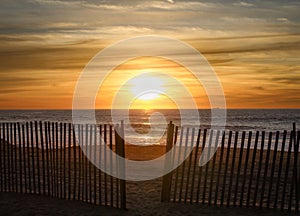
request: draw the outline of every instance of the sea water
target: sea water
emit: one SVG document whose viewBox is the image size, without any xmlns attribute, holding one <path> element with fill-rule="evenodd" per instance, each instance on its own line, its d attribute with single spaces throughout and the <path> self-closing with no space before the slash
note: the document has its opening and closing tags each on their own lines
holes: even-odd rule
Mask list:
<svg viewBox="0 0 300 216">
<path fill-rule="evenodd" d="M 181 126 L 182 118 L 192 126 L 203 129 L 205 128 L 210 129 L 212 117 L 209 109 L 198 110 L 200 118 L 200 125 L 193 125 L 194 118 L 193 114 L 181 116 L 179 110 L 171 110 L 166 109 L 162 110 L 117 110 L 118 119 L 130 120 L 125 122 L 125 131 L 126 139 L 131 142 L 129 143 L 146 145 L 153 144 L 165 144 L 165 132 L 167 127 L 167 123 L 171 121 L 176 125 Z M 278 131 L 282 132 L 286 129 L 289 133 L 293 128 L 293 123 L 300 127 L 300 109 L 227 109 L 227 116 L 220 116 L 217 118 L 225 118 L 226 122 L 225 129 L 228 131 L 253 131 L 253 139 L 255 135 L 255 131 L 275 132 Z M 16 122 L 43 121 L 72 123 L 72 110 L 0 110 L 0 122 Z M 95 110 L 95 119 L 97 120 L 97 124 L 112 124 L 111 110 Z M 163 120 L 161 116 L 155 118 L 150 122 L 150 117 L 157 112 L 163 114 L 164 118 Z M 132 127 L 135 133 L 130 133 L 129 127 Z M 162 133 L 164 137 L 158 141 L 157 137 L 161 136 Z M 273 138 L 276 137 L 274 133 Z"/>
</svg>

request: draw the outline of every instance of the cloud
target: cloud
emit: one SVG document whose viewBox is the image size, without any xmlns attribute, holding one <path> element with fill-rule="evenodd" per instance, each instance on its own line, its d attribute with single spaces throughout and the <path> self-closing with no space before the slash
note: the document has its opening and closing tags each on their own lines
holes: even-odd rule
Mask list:
<svg viewBox="0 0 300 216">
<path fill-rule="evenodd" d="M 289 23 L 290 22 L 289 19 L 288 19 L 284 17 L 279 17 L 281 18 L 277 18 L 276 20 L 283 23 Z"/>
<path fill-rule="evenodd" d="M 100 9 L 117 10 L 121 10 L 125 8 L 124 6 L 112 4 L 101 4 L 101 2 L 97 4 L 86 1 L 72 1 L 54 0 L 31 0 L 31 2 L 40 4 L 41 5 L 55 6 L 68 7 L 83 7 L 95 9 Z"/>
<path fill-rule="evenodd" d="M 242 1 L 232 4 L 236 6 L 247 7 L 254 7 L 255 5 L 251 3 L 243 1 Z"/>
<path fill-rule="evenodd" d="M 255 1 L 255 6 L 255 10 L 249 8 L 250 5 L 254 5 L 251 1 L 193 1 L 187 0 L 183 1 L 165 0 L 133 1 L 75 0 L 30 0 L 21 2 L 16 7 L 12 7 L 9 2 L 2 4 L 0 10 L 0 34 L 38 34 L 43 35 L 48 34 L 65 35 L 69 37 L 101 37 L 108 34 L 110 38 L 123 38 L 131 34 L 135 36 L 143 33 L 148 34 L 159 34 L 178 37 L 178 35 L 196 35 L 202 37 L 217 37 L 235 35 L 248 35 L 252 32 L 259 33 L 278 33 L 295 31 L 299 31 L 299 25 L 296 19 L 298 11 L 295 11 L 296 6 L 286 8 L 282 8 L 282 4 L 277 2 L 270 4 L 270 2 L 263 3 Z M 126 26 L 140 29 L 126 32 Z M 288 19 L 285 17 L 289 17 L 290 23 L 282 18 Z M 239 8 L 233 7 L 233 4 L 239 5 Z M 294 5 L 294 3 L 287 3 L 284 5 Z M 101 31 L 107 29 L 107 33 Z M 119 32 L 114 30 L 119 28 Z"/>
<path fill-rule="evenodd" d="M 190 10 L 194 11 L 196 10 L 200 11 L 204 9 L 202 8 L 212 8 L 218 5 L 214 3 L 195 1 L 185 1 L 175 2 L 174 0 L 160 1 L 155 0 L 153 1 L 148 1 L 142 4 L 137 4 L 135 7 L 135 9 L 152 10 L 152 11 L 159 10 L 178 11 L 186 11 Z"/>
<path fill-rule="evenodd" d="M 58 87 L 65 88 L 67 92 L 72 92 L 76 79 L 87 62 L 99 51 L 108 45 L 124 38 L 147 34 L 155 34 L 164 35 L 184 40 L 200 51 L 212 65 L 218 74 L 229 97 L 234 98 L 234 92 L 240 92 L 235 101 L 231 103 L 237 105 L 243 94 L 250 96 L 245 101 L 244 106 L 250 106 L 252 96 L 255 103 L 264 102 L 265 96 L 255 97 L 255 93 L 282 94 L 282 98 L 292 95 L 291 101 L 299 103 L 299 96 L 294 93 L 299 91 L 300 70 L 299 66 L 300 58 L 300 19 L 299 12 L 300 4 L 294 1 L 261 1 L 239 0 L 222 1 L 186 0 L 151 0 L 147 1 L 129 0 L 118 1 L 103 0 L 8 0 L 1 3 L 0 12 L 0 70 L 2 95 L 9 94 L 19 94 L 19 90 L 36 90 L 29 94 L 34 97 L 40 93 L 46 94 L 50 91 L 59 92 L 56 100 L 61 100 L 64 91 Z M 35 89 L 42 87 L 43 92 Z M 1 97 L 1 102 L 7 98 Z"/>
</svg>

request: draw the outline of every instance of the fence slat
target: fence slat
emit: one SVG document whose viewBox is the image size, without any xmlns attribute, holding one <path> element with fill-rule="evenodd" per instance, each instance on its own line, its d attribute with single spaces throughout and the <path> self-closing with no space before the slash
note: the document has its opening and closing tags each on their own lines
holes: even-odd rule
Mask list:
<svg viewBox="0 0 300 216">
<path fill-rule="evenodd" d="M 275 169 L 277 156 L 278 144 L 279 140 L 279 136 L 280 134 L 278 130 L 276 133 L 275 142 L 275 144 L 273 152 L 272 164 L 271 171 L 270 181 L 268 193 L 268 197 L 267 200 L 268 200 L 267 204 L 267 208 L 270 208 L 270 204 L 272 191 L 273 185 L 273 181 Z"/>
<path fill-rule="evenodd" d="M 11 191 L 13 192 L 17 192 L 16 188 L 15 188 L 17 184 L 16 185 L 15 178 L 15 156 L 14 151 L 15 153 L 14 148 L 15 150 L 14 146 L 13 133 L 13 124 L 11 123 L 9 123 L 9 135 L 10 145 L 9 143 L 10 147 L 10 156 L 11 162 L 10 160 L 11 166 L 11 180 L 10 178 L 11 184 Z"/>
<path fill-rule="evenodd" d="M 77 177 L 77 154 L 76 137 L 75 131 L 76 129 L 74 124 L 72 128 L 73 142 L 73 155 L 74 159 L 73 157 L 74 163 L 73 161 L 74 167 L 74 175 L 73 192 L 73 200 L 76 200 L 76 194 L 77 188 L 80 188 L 78 187 L 77 186 L 77 179 L 80 177 Z M 77 199 L 79 199 L 79 196 L 77 196 Z"/>
<path fill-rule="evenodd" d="M 107 206 L 108 202 L 108 193 L 107 188 L 108 190 L 107 186 L 108 188 L 107 183 L 107 175 L 105 171 L 104 176 L 104 186 L 105 184 L 104 189 L 105 189 L 104 194 L 104 198 L 105 206 Z M 104 128 L 104 145 L 107 145 L 107 126 L 105 123 Z M 106 151 L 104 151 L 104 166 L 107 167 L 107 158 Z M 104 150 L 105 148 L 107 146 L 104 146 Z"/>
<path fill-rule="evenodd" d="M 10 138 L 9 127 L 9 123 L 7 123 L 5 124 L 6 128 L 6 132 L 7 148 L 7 157 L 8 155 L 7 163 L 8 167 L 7 171 L 8 179 L 9 179 L 8 181 L 8 190 L 9 192 L 13 191 L 11 189 L 11 181 L 10 179 L 12 179 L 11 174 L 11 153 Z"/>
<path fill-rule="evenodd" d="M 213 159 L 210 178 L 211 178 L 210 181 L 209 195 L 209 199 L 208 204 L 211 205 L 212 197 L 213 184 L 214 178 L 215 166 L 217 154 L 217 152 L 215 152 L 213 158 Z M 218 146 L 219 138 L 220 131 L 218 130 L 216 135 L 215 144 L 212 148 L 213 148 L 213 151 L 217 151 Z"/>
<path fill-rule="evenodd" d="M 40 138 L 41 151 L 42 155 L 42 168 L 43 184 L 43 194 L 47 193 L 46 192 L 46 184 L 45 163 L 45 156 L 44 143 L 43 130 L 43 126 L 42 122 L 39 122 Z"/>
<path fill-rule="evenodd" d="M 71 188 L 72 180 L 71 171 L 72 169 L 71 164 L 72 160 L 71 156 L 72 148 L 72 126 L 70 122 L 68 125 L 68 178 L 67 176 L 68 182 L 68 199 L 71 200 Z M 73 163 L 75 163 L 75 158 L 73 158 Z M 74 178 L 73 180 L 75 180 Z M 74 146 L 73 147 L 74 149 Z"/>
<path fill-rule="evenodd" d="M 257 195 L 259 187 L 260 177 L 262 164 L 263 156 L 264 150 L 263 152 L 264 147 L 265 135 L 265 131 L 262 131 L 261 142 L 260 153 L 259 160 L 258 164 L 259 162 L 256 180 L 256 184 L 255 189 L 253 201 L 253 207 L 254 207 L 258 206 L 256 204 Z"/>
<path fill-rule="evenodd" d="M 181 202 L 182 197 L 182 193 L 184 181 L 185 170 L 185 166 L 186 160 L 184 160 L 182 164 L 182 169 L 181 178 L 180 185 L 179 196 L 178 201 Z M 184 148 L 184 157 L 182 158 L 186 158 L 185 156 L 187 151 L 187 147 L 189 138 L 189 133 L 190 129 L 188 127 L 186 131 L 186 136 L 185 136 L 186 138 Z M 179 158 L 180 160 L 180 155 Z"/>
<path fill-rule="evenodd" d="M 45 138 L 44 136 L 46 155 L 46 166 L 45 164 L 46 168 L 47 182 L 47 189 L 48 195 L 52 195 L 51 190 L 50 173 L 50 168 L 49 163 L 51 162 L 49 158 L 49 151 L 48 134 L 48 123 L 46 122 L 44 122 L 44 126 Z M 50 153 L 51 155 L 51 152 Z"/>
<path fill-rule="evenodd" d="M 175 185 L 173 197 L 173 202 L 176 202 L 177 190 L 178 181 L 179 173 L 179 159 L 181 155 L 182 142 L 184 129 L 182 126 L 180 133 L 181 134 L 180 137 L 179 146 L 175 149 L 178 149 L 179 153 L 178 154 L 178 158 L 176 172 L 175 179 L 175 183 L 174 183 Z M 174 157 L 174 161 L 176 160 L 175 157 L 176 156 L 172 156 Z"/>
<path fill-rule="evenodd" d="M 196 166 L 198 157 L 199 145 L 200 143 L 201 129 L 199 129 L 198 132 L 196 144 L 194 159 L 193 166 L 193 170 L 192 181 L 191 190 L 190 203 L 194 202 L 193 201 L 194 190 L 193 192 L 195 182 Z M 170 186 L 171 188 L 171 185 Z"/>
<path fill-rule="evenodd" d="M 275 194 L 274 206 L 272 206 L 276 209 L 277 207 L 279 192 L 281 176 L 283 163 L 283 158 L 285 153 L 284 148 L 285 150 L 285 145 L 286 141 L 287 131 L 285 130 L 283 134 L 283 136 L 281 146 L 280 158 L 278 170 L 277 180 Z"/>
<path fill-rule="evenodd" d="M 67 190 L 66 181 L 66 172 L 67 174 L 66 169 L 66 136 L 67 130 L 66 132 L 67 128 L 66 129 L 67 125 L 65 122 L 63 125 L 63 149 L 61 149 L 61 153 L 63 150 L 63 198 L 66 199 L 66 188 Z"/>
<path fill-rule="evenodd" d="M 91 159 L 91 150 L 92 150 L 91 146 L 93 141 L 92 136 L 92 125 L 87 125 L 88 129 L 88 133 L 87 136 L 89 136 L 89 141 L 86 145 L 87 149 L 86 150 L 86 155 L 88 155 Z M 88 183 L 89 193 L 88 191 L 89 196 L 88 198 L 91 203 L 92 199 L 92 179 L 91 181 L 92 172 L 91 161 L 87 160 L 88 166 L 89 181 Z"/>
<path fill-rule="evenodd" d="M 82 171 L 82 149 L 81 145 L 83 137 L 82 136 L 82 130 L 83 125 L 77 125 L 78 142 L 78 174 L 78 185 L 77 196 L 79 200 L 82 200 L 83 196 L 82 198 L 82 174 L 83 176 Z"/>
<path fill-rule="evenodd" d="M 235 188 L 235 192 L 234 197 L 233 206 L 236 206 L 236 204 L 238 192 L 239 181 L 241 168 L 242 164 L 243 155 L 245 139 L 246 134 L 244 130 L 242 133 L 242 136 L 240 149 L 238 165 L 237 175 L 236 177 Z"/>
<path fill-rule="evenodd" d="M 58 166 L 59 174 L 59 186 L 60 184 L 59 196 L 60 198 L 64 198 L 63 195 L 63 177 L 63 170 L 64 166 L 63 155 L 64 150 L 63 143 L 64 143 L 63 136 L 63 125 L 62 121 L 59 125 L 59 168 Z"/>
<path fill-rule="evenodd" d="M 53 127 L 50 122 L 47 123 L 48 131 L 48 137 L 49 149 L 50 153 L 49 155 L 50 159 L 51 181 L 51 197 L 54 197 L 55 193 L 54 180 L 54 150 L 53 137 L 54 131 Z M 52 129 L 52 135 L 51 132 L 51 127 Z"/>
<path fill-rule="evenodd" d="M 199 203 L 200 192 L 200 188 L 202 175 L 202 170 L 203 166 L 200 166 L 199 169 L 198 177 L 197 190 L 196 199 L 196 203 Z M 208 129 L 204 129 L 203 136 L 202 144 L 201 155 L 204 149 L 206 144 L 207 130 Z M 201 158 L 202 160 L 204 159 L 202 158 Z"/>
<path fill-rule="evenodd" d="M 89 198 L 88 194 L 89 196 L 89 181 L 88 183 L 89 175 L 89 166 L 87 157 L 88 151 L 89 139 L 88 134 L 89 134 L 88 132 L 89 126 L 87 123 L 85 126 L 85 137 L 84 150 L 83 154 L 84 152 L 85 169 L 84 167 L 85 173 L 85 178 L 84 176 L 85 182 L 85 199 L 87 202 Z"/>
<path fill-rule="evenodd" d="M 217 179 L 215 193 L 214 205 L 215 205 L 219 204 L 217 203 L 218 199 L 219 187 L 221 177 L 221 173 L 223 160 L 224 155 L 225 141 L 225 131 L 222 132 L 222 133 L 221 150 L 219 159 L 219 163 L 217 175 Z"/>
<path fill-rule="evenodd" d="M 55 166 L 56 168 L 55 157 L 55 152 L 56 154 L 55 147 L 55 126 L 54 122 L 50 123 L 50 121 L 48 125 L 49 133 L 49 148 L 51 152 L 50 156 L 51 158 L 51 173 L 52 191 L 52 197 L 56 196 L 56 173 Z"/>
<path fill-rule="evenodd" d="M 28 167 L 27 165 L 28 175 L 29 191 L 29 193 L 32 193 L 32 189 L 31 184 L 32 186 L 31 170 L 29 168 L 34 166 L 31 165 L 30 154 L 30 147 L 29 126 L 28 122 L 27 121 L 25 126 L 26 132 L 26 136 L 27 140 L 26 138 L 27 154 L 27 163 Z"/>
<path fill-rule="evenodd" d="M 100 144 L 99 149 L 99 159 L 102 163 L 102 152 L 103 138 L 102 125 L 100 125 L 99 128 L 99 146 Z M 98 170 L 99 187 L 99 203 L 102 204 L 102 186 L 101 188 L 102 181 L 102 177 L 101 172 L 102 171 Z M 118 148 L 118 146 L 115 147 Z"/>
<path fill-rule="evenodd" d="M 247 150 L 246 154 L 245 165 L 244 169 L 242 185 L 241 192 L 240 202 L 240 206 L 243 206 L 243 202 L 245 186 L 247 177 L 248 165 L 249 158 L 251 145 L 252 133 L 252 131 L 249 131 L 248 138 Z"/>
<path fill-rule="evenodd" d="M 40 173 L 40 168 L 39 151 L 39 142 L 38 127 L 38 123 L 36 120 L 34 123 L 35 133 L 36 145 L 35 143 L 36 147 L 36 159 L 37 169 L 37 173 L 38 189 L 38 194 L 41 194 L 41 183 L 40 176 L 41 178 Z"/>
<path fill-rule="evenodd" d="M 86 164 L 86 158 L 84 152 L 86 147 L 86 143 L 85 136 L 84 137 L 86 125 L 82 125 L 82 129 L 81 134 L 82 132 L 81 152 L 81 156 L 82 162 L 81 160 L 82 168 L 82 200 L 85 201 L 86 201 L 87 196 L 86 195 L 86 190 L 87 192 L 86 185 L 86 171 L 87 173 Z"/>
<path fill-rule="evenodd" d="M 56 189 L 56 197 L 59 197 L 60 199 L 60 195 L 59 188 L 60 190 L 59 184 L 60 186 L 59 181 L 59 131 L 58 124 L 59 126 L 58 122 L 55 122 L 55 142 L 54 142 L 56 147 L 55 150 L 55 177 L 56 183 L 55 181 Z"/>
<path fill-rule="evenodd" d="M 17 124 L 16 122 L 18 134 L 18 148 L 19 152 L 18 150 L 19 156 L 18 155 L 19 165 L 19 180 L 20 192 L 22 195 L 23 191 L 23 169 L 22 164 L 24 156 L 23 158 L 22 153 L 22 139 L 20 123 L 18 122 Z M 0 136 L 1 138 L 1 134 Z"/>
<path fill-rule="evenodd" d="M 228 192 L 227 202 L 227 206 L 231 205 L 230 204 L 230 202 L 232 191 L 232 186 L 234 174 L 235 160 L 237 148 L 238 139 L 238 135 L 239 135 L 238 131 L 236 131 L 235 136 L 234 146 L 232 159 L 231 162 L 231 167 L 230 180 Z"/>
<path fill-rule="evenodd" d="M 250 175 L 249 185 L 248 185 L 247 202 L 246 207 L 249 207 L 250 203 L 250 197 L 252 186 L 254 171 L 255 164 L 256 158 L 256 154 L 258 145 L 259 135 L 259 131 L 257 131 L 256 134 L 255 140 L 254 147 L 252 155 L 252 159 Z"/>
<path fill-rule="evenodd" d="M 110 152 L 109 159 L 109 163 L 111 164 L 110 168 L 111 167 L 110 171 L 112 174 L 113 168 L 112 163 L 113 165 L 112 158 L 113 142 L 113 136 L 112 138 L 113 134 L 112 125 L 110 125 L 109 130 L 109 147 L 111 151 Z M 114 201 L 113 197 L 114 189 L 113 178 L 114 177 L 110 176 L 110 186 L 111 184 L 110 191 L 110 197 L 111 195 L 110 205 L 112 206 L 114 205 Z"/>
<path fill-rule="evenodd" d="M 14 174 L 15 176 L 14 169 L 14 151 L 13 138 L 12 123 L 9 123 L 9 127 L 8 125 L 9 130 L 8 134 L 9 139 L 10 151 L 10 166 L 11 180 L 10 178 L 11 184 L 11 190 L 12 192 L 16 192 L 15 187 L 14 189 L 15 183 L 15 179 Z"/>
<path fill-rule="evenodd" d="M 265 190 L 265 185 L 267 180 L 267 176 L 269 164 L 269 160 L 271 147 L 272 139 L 272 132 L 269 132 L 269 138 L 268 142 L 267 153 L 265 161 L 265 165 L 263 181 L 261 191 L 261 195 L 259 207 L 261 208 L 263 207 L 263 203 Z"/>
<path fill-rule="evenodd" d="M 224 173 L 223 186 L 222 184 L 223 189 L 222 192 L 220 205 L 223 206 L 224 202 L 225 190 L 226 186 L 227 174 L 229 163 L 229 159 L 231 147 L 232 133 L 232 131 L 229 131 L 229 135 L 228 139 L 227 150 L 226 156 L 225 169 Z"/>
<path fill-rule="evenodd" d="M 208 173 L 210 162 L 211 161 L 207 161 L 207 162 L 205 166 L 205 171 L 204 182 L 203 191 L 202 200 L 202 204 L 205 204 L 206 190 L 207 187 Z M 208 160 L 210 157 L 212 141 L 212 139 L 214 131 L 212 130 L 210 130 L 209 136 L 208 151 L 206 157 L 207 157 L 206 160 Z"/>
<path fill-rule="evenodd" d="M 2 124 L 3 134 L 3 158 L 4 172 L 3 170 L 4 176 L 4 190 L 5 192 L 8 191 L 7 185 L 7 181 L 6 178 L 7 180 L 6 165 L 7 164 L 6 161 L 7 163 L 6 157 L 6 153 L 9 152 L 5 149 L 7 149 L 6 142 L 5 128 L 5 124 L 6 123 Z"/>
<path fill-rule="evenodd" d="M 192 158 L 192 152 L 193 154 L 192 150 L 194 149 L 194 140 L 195 132 L 195 128 L 192 128 L 191 140 L 190 147 L 189 151 L 190 151 L 188 166 L 187 177 L 186 183 L 185 194 L 184 202 L 186 203 L 187 202 L 189 187 L 190 176 L 191 172 Z"/>
<path fill-rule="evenodd" d="M 31 146 L 31 150 L 32 164 L 33 170 L 32 168 L 33 173 L 32 171 L 33 185 L 33 190 L 36 195 L 36 179 L 35 164 L 35 159 L 34 154 L 35 156 L 34 147 L 35 149 L 34 144 L 34 133 L 33 133 L 34 131 L 33 122 L 30 122 L 30 130 Z"/>
<path fill-rule="evenodd" d="M 97 133 L 98 135 L 97 130 L 97 125 L 93 125 L 94 144 L 93 153 L 94 151 L 93 158 L 94 162 L 97 164 L 99 164 L 99 161 L 97 161 Z M 97 192 L 96 194 L 97 188 L 97 169 L 94 163 L 94 173 L 93 171 L 94 175 L 94 202 L 92 203 L 97 204 Z M 117 206 L 118 208 L 118 205 Z"/>
<path fill-rule="evenodd" d="M 22 124 L 21 127 L 21 133 L 20 133 L 22 137 L 21 139 L 22 143 L 22 153 L 20 154 L 23 154 L 24 171 L 24 185 L 25 185 L 24 189 L 24 193 L 27 193 L 27 186 L 28 188 L 27 181 L 27 177 L 26 162 L 27 162 L 26 159 L 26 149 L 29 147 L 26 147 L 25 131 L 24 124 Z"/>
<path fill-rule="evenodd" d="M 288 179 L 289 170 L 290 166 L 291 152 L 292 147 L 293 143 L 293 130 L 290 134 L 289 145 L 288 149 L 288 153 L 286 161 L 286 165 L 285 172 L 284 181 L 282 197 L 281 202 L 281 210 L 283 211 L 284 209 L 286 193 L 286 188 L 287 184 L 286 183 Z"/>
<path fill-rule="evenodd" d="M 18 184 L 18 175 L 17 177 L 18 171 L 18 166 L 17 149 L 17 140 L 16 127 L 16 123 L 12 123 L 11 126 L 13 127 L 12 134 L 13 140 L 14 140 L 12 144 L 13 144 L 14 148 L 14 172 L 15 186 L 15 190 L 18 194 L 20 188 L 21 191 L 21 180 Z"/>
</svg>

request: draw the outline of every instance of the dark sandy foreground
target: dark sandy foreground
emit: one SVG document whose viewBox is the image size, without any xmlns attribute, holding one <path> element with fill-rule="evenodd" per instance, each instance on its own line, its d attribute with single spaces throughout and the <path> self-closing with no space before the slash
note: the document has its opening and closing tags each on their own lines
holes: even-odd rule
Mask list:
<svg viewBox="0 0 300 216">
<path fill-rule="evenodd" d="M 136 183 L 133 183 L 129 186 L 136 188 L 136 192 L 128 194 L 130 199 L 128 202 L 128 211 L 126 211 L 109 207 L 97 206 L 77 201 L 69 201 L 48 197 L 30 194 L 0 193 L 0 215 L 56 215 L 69 215 L 73 216 L 80 215 L 114 215 L 135 216 L 142 215 L 140 216 L 156 215 L 160 216 L 171 215 L 196 215 L 215 215 L 246 216 L 263 215 L 261 216 L 286 215 L 295 215 L 297 214 L 264 209 L 261 210 L 257 209 L 235 208 L 223 208 L 217 207 L 186 204 L 164 203 L 159 203 L 159 197 L 156 197 L 156 202 L 152 198 L 158 193 L 151 185 L 144 182 L 143 186 L 139 187 Z"/>
</svg>

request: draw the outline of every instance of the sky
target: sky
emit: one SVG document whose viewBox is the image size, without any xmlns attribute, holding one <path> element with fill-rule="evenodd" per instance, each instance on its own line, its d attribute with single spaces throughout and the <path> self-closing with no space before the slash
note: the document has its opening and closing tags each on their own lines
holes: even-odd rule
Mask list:
<svg viewBox="0 0 300 216">
<path fill-rule="evenodd" d="M 1 0 L 0 8 L 0 109 L 71 109 L 73 96 L 77 81 L 86 64 L 99 52 L 109 45 L 130 37 L 148 35 L 159 35 L 175 38 L 189 44 L 203 54 L 215 71 L 222 85 L 226 100 L 227 108 L 300 108 L 300 1 L 281 0 L 222 0 L 203 1 L 177 0 L 150 0 L 146 1 L 128 0 Z M 210 108 L 203 87 L 195 84 L 187 71 L 179 65 L 165 60 L 159 60 L 164 66 L 172 64 L 175 69 L 169 75 L 181 74 L 181 78 L 193 95 L 199 108 Z M 95 103 L 97 108 L 110 108 L 114 94 L 118 89 L 121 77 L 114 77 L 113 72 L 100 89 Z M 148 66 L 140 70 L 157 68 L 157 58 L 144 59 L 128 62 L 118 68 L 126 68 L 126 64 L 134 64 L 132 71 L 139 65 Z M 142 103 L 152 102 L 152 106 L 159 104 L 161 108 L 170 108 L 169 102 L 162 105 L 165 100 L 161 97 L 156 99 L 136 101 L 133 107 L 143 107 Z M 161 86 L 167 86 L 171 89 L 177 88 L 164 82 Z M 125 76 L 124 80 L 129 80 L 133 77 Z M 162 67 L 161 72 L 167 67 Z"/>
</svg>

